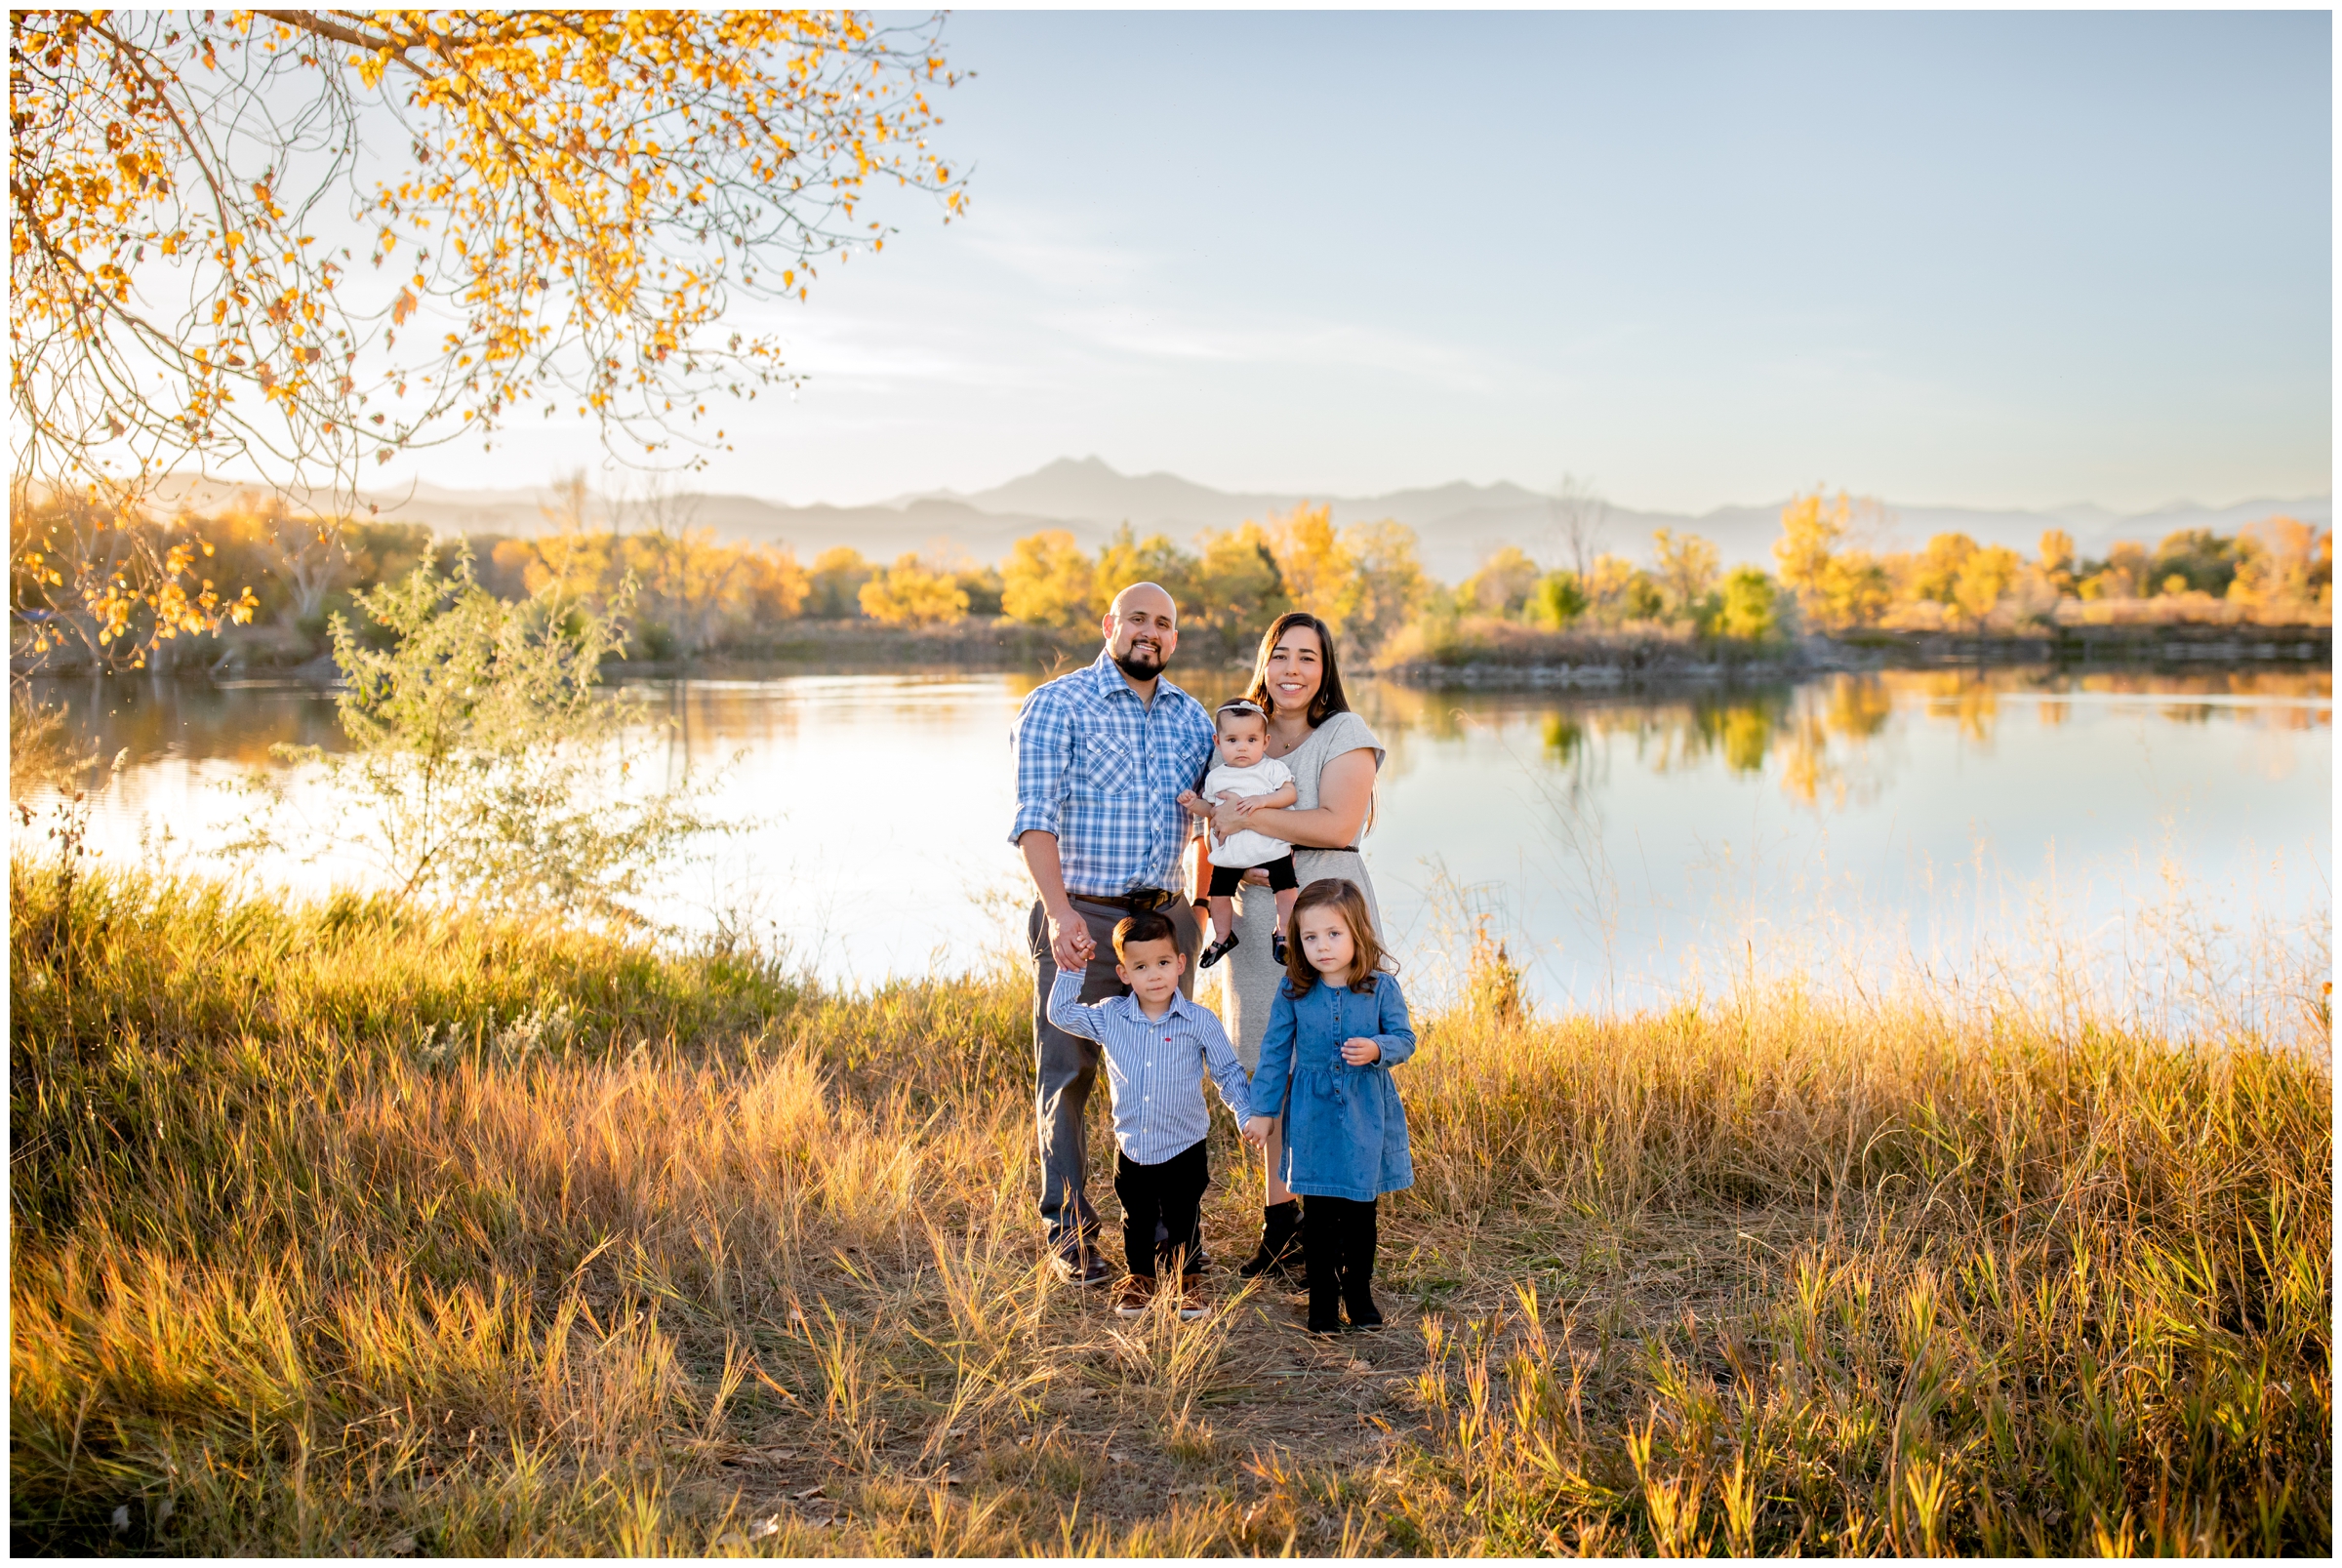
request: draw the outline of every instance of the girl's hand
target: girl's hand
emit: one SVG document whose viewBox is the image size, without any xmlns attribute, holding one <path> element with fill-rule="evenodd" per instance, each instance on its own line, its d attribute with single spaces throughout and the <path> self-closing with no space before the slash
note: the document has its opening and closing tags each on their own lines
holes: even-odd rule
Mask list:
<svg viewBox="0 0 2342 1568">
<path fill-rule="evenodd" d="M 1354 1037 L 1342 1044 L 1341 1053 L 1345 1062 L 1352 1065 L 1362 1065 L 1374 1064 L 1380 1060 L 1381 1049 L 1374 1039 L 1363 1037 Z"/>
<path fill-rule="evenodd" d="M 1276 1127 L 1276 1119 L 1266 1115 L 1256 1115 L 1247 1120 L 1242 1130 L 1244 1140 L 1265 1150 Z"/>
</svg>

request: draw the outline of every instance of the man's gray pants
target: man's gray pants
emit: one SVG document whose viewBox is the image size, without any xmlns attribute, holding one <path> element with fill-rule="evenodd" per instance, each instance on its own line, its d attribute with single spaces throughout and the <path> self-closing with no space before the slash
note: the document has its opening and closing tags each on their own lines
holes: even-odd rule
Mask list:
<svg viewBox="0 0 2342 1568">
<path fill-rule="evenodd" d="M 1102 1053 L 1099 1044 L 1060 1029 L 1046 1018 L 1047 1000 L 1058 977 L 1045 906 L 1036 901 L 1030 913 L 1028 936 L 1035 974 L 1034 1020 L 1038 1148 L 1042 1170 L 1040 1211 L 1052 1248 L 1094 1235 L 1100 1224 L 1086 1193 L 1088 1148 L 1085 1115 L 1093 1088 L 1098 1084 Z M 1084 920 L 1096 946 L 1078 997 L 1086 1004 L 1128 992 L 1116 975 L 1111 931 L 1128 912 L 1120 907 L 1096 905 L 1076 898 L 1072 905 Z M 1183 994 L 1192 997 L 1200 934 L 1191 905 L 1177 901 L 1159 910 L 1172 922 L 1179 948 L 1189 963 L 1179 985 Z"/>
</svg>

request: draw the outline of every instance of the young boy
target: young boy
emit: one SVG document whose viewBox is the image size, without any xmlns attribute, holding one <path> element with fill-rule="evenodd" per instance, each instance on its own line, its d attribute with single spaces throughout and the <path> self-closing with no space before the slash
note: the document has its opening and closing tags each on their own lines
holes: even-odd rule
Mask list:
<svg viewBox="0 0 2342 1568">
<path fill-rule="evenodd" d="M 1115 1188 L 1124 1210 L 1124 1242 L 1128 1275 L 1116 1290 L 1115 1311 L 1124 1317 L 1144 1314 L 1158 1288 L 1155 1233 L 1158 1218 L 1167 1233 L 1163 1261 L 1178 1283 L 1180 1316 L 1199 1318 L 1206 1309 L 1197 1274 L 1186 1272 L 1185 1264 L 1197 1235 L 1199 1203 L 1208 1185 L 1205 1140 L 1210 1118 L 1200 1086 L 1206 1067 L 1240 1128 L 1249 1120 L 1248 1081 L 1216 1014 L 1178 993 L 1185 965 L 1170 919 L 1154 911 L 1124 918 L 1112 932 L 1118 976 L 1131 993 L 1087 1006 L 1077 1001 L 1083 978 L 1079 970 L 1061 970 L 1048 1001 L 1048 1017 L 1059 1028 L 1101 1045 L 1108 1072 L 1117 1151 Z"/>
<path fill-rule="evenodd" d="M 1222 803 L 1232 798 L 1254 811 L 1294 805 L 1298 793 L 1290 771 L 1283 762 L 1267 756 L 1268 715 L 1260 705 L 1242 698 L 1221 704 L 1214 716 L 1219 762 L 1206 777 L 1200 799 L 1194 790 L 1180 794 L 1179 803 L 1200 813 L 1205 802 Z M 1286 930 L 1298 893 L 1298 876 L 1290 846 L 1248 828 L 1212 841 L 1208 857 L 1213 866 L 1207 893 L 1215 941 L 1200 954 L 1198 968 L 1210 968 L 1239 944 L 1233 925 L 1232 897 L 1246 870 L 1257 867 L 1268 872 L 1277 913 L 1272 952 L 1277 965 L 1286 963 Z"/>
</svg>

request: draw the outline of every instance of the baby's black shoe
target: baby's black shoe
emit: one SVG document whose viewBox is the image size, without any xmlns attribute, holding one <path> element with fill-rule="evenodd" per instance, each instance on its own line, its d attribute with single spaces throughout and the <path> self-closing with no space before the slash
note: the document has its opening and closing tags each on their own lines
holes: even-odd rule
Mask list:
<svg viewBox="0 0 2342 1568">
<path fill-rule="evenodd" d="M 1288 963 L 1288 951 L 1286 940 L 1282 933 L 1272 934 L 1272 953 L 1275 963 L 1281 967 Z"/>
<path fill-rule="evenodd" d="M 1204 949 L 1199 958 L 1198 967 L 1207 969 L 1214 966 L 1229 952 L 1239 945 L 1239 938 L 1232 933 L 1216 942 Z"/>
</svg>

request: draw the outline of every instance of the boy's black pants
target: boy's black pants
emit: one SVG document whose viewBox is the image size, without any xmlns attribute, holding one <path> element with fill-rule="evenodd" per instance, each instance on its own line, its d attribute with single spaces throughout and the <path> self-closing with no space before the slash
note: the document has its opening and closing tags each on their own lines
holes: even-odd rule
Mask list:
<svg viewBox="0 0 2342 1568">
<path fill-rule="evenodd" d="M 1209 1180 L 1205 1141 L 1199 1141 L 1169 1160 L 1154 1164 L 1141 1164 L 1117 1150 L 1114 1186 L 1124 1212 L 1123 1226 L 1126 1266 L 1132 1275 L 1154 1277 L 1157 1272 L 1156 1226 L 1159 1219 L 1166 1238 L 1162 1245 L 1163 1260 L 1174 1274 L 1182 1271 L 1200 1249 L 1200 1203 Z"/>
</svg>

